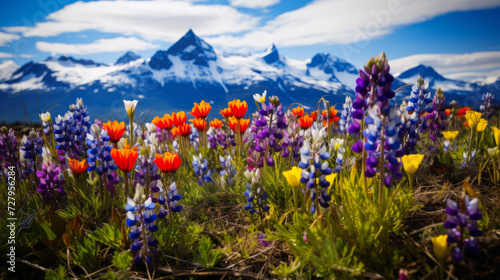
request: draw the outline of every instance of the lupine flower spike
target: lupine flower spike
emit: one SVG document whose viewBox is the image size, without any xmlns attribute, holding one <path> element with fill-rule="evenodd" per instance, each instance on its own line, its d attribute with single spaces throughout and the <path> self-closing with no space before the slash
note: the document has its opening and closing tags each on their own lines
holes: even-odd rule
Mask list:
<svg viewBox="0 0 500 280">
<path fill-rule="evenodd" d="M 153 211 L 155 207 L 155 203 L 153 202 L 151 197 L 146 199 L 146 197 L 143 193 L 143 187 L 137 187 L 134 198 L 133 199 L 127 198 L 127 203 L 124 208 L 127 212 L 126 226 L 130 228 L 129 238 L 134 241 L 130 247 L 131 251 L 135 253 L 135 256 L 133 260 L 134 263 L 138 263 L 144 260 L 147 264 L 151 264 L 151 257 L 158 251 L 152 248 L 157 246 L 158 242 L 154 237 L 154 232 L 158 231 L 158 226 L 154 224 L 158 216 Z"/>
</svg>

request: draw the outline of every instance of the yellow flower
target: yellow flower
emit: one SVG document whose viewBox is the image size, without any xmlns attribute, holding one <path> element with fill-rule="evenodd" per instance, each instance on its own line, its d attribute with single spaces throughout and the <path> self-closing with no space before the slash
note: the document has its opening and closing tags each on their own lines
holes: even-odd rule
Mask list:
<svg viewBox="0 0 500 280">
<path fill-rule="evenodd" d="M 477 125 L 476 130 L 479 132 L 481 132 L 485 130 L 485 129 L 488 124 L 488 122 L 484 119 L 482 118 Z"/>
<path fill-rule="evenodd" d="M 417 154 L 413 154 L 411 155 L 405 155 L 401 158 L 402 160 L 405 172 L 409 175 L 411 175 L 415 174 L 424 156 L 424 155 Z"/>
<path fill-rule="evenodd" d="M 500 129 L 499 129 L 496 127 L 491 127 L 492 130 L 494 134 L 495 139 L 497 146 L 500 146 Z"/>
<path fill-rule="evenodd" d="M 442 133 L 447 140 L 451 142 L 455 139 L 459 132 L 457 131 L 447 131 Z"/>
<path fill-rule="evenodd" d="M 330 185 L 328 189 L 330 190 L 332 188 L 334 179 L 337 177 L 338 173 L 334 173 L 332 172 L 331 174 L 326 176 L 325 178 L 329 183 L 330 181 Z"/>
<path fill-rule="evenodd" d="M 288 185 L 295 188 L 299 186 L 300 185 L 300 181 L 302 169 L 295 166 L 291 168 L 291 170 L 283 172 L 283 174 L 285 177 L 288 183 Z"/>
<path fill-rule="evenodd" d="M 447 240 L 447 235 L 440 235 L 436 237 L 431 237 L 431 240 L 433 244 L 434 253 L 438 260 L 443 261 L 444 261 L 449 253 L 449 250 Z"/>
<path fill-rule="evenodd" d="M 465 117 L 467 121 L 467 123 L 472 132 L 476 131 L 476 127 L 479 122 L 480 122 L 481 118 L 481 113 L 479 112 L 471 111 L 467 111 Z"/>
</svg>

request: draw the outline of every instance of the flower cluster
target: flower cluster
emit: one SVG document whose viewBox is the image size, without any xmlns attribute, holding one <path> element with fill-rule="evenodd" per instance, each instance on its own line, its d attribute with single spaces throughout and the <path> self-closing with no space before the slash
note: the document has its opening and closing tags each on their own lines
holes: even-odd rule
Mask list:
<svg viewBox="0 0 500 280">
<path fill-rule="evenodd" d="M 39 184 L 37 190 L 38 193 L 40 193 L 45 201 L 53 203 L 53 202 L 58 201 L 66 194 L 64 190 L 65 179 L 64 179 L 61 166 L 56 166 L 56 164 L 50 160 L 49 152 L 46 149 L 45 152 L 44 159 L 41 165 L 42 169 L 37 171 L 36 175 L 39 179 Z"/>
<path fill-rule="evenodd" d="M 19 159 L 19 152 L 17 138 L 13 130 L 11 129 L 7 129 L 5 126 L 0 129 L 0 163 L 3 162 L 3 168 L 8 168 L 9 166 L 13 166 L 18 167 Z M 5 174 L 0 167 L 0 172 L 1 170 L 4 176 Z"/>
<path fill-rule="evenodd" d="M 477 245 L 478 241 L 475 237 L 481 236 L 483 234 L 481 230 L 478 229 L 477 221 L 481 219 L 482 214 L 479 210 L 479 202 L 477 198 L 470 200 L 469 196 L 466 194 L 460 206 L 454 201 L 450 199 L 447 200 L 447 206 L 446 210 L 447 215 L 447 219 L 444 225 L 448 232 L 448 236 L 447 240 L 449 244 L 456 244 L 455 248 L 452 252 L 452 257 L 459 263 L 463 258 L 463 250 L 473 254 L 479 253 L 479 249 Z M 464 238 L 465 230 L 467 230 L 471 238 Z"/>
<path fill-rule="evenodd" d="M 394 108 L 389 111 L 388 115 L 379 115 L 377 104 L 369 109 L 368 116 L 364 119 L 367 126 L 363 133 L 366 140 L 364 148 L 367 152 L 366 164 L 367 168 L 364 175 L 371 178 L 378 173 L 384 176 L 384 185 L 389 188 L 392 186 L 392 179 L 398 180 L 402 180 L 401 165 L 397 158 L 402 156 L 401 144 L 399 142 L 399 132 L 401 121 Z M 356 146 L 352 150 L 356 152 L 363 151 Z M 384 164 L 381 167 L 379 163 L 381 159 Z M 386 174 L 385 167 L 390 171 Z"/>
<path fill-rule="evenodd" d="M 24 136 L 21 140 L 21 154 L 22 160 L 24 166 L 23 168 L 24 172 L 22 177 L 25 178 L 31 173 L 36 169 L 37 163 L 37 158 L 42 155 L 43 140 L 36 131 L 32 128 L 28 136 Z"/>
<path fill-rule="evenodd" d="M 487 120 L 489 120 L 490 117 L 492 112 L 491 111 L 491 104 L 493 103 L 494 99 L 494 95 L 493 95 L 490 93 L 486 93 L 482 95 L 482 99 L 484 103 L 480 106 L 480 111 L 483 113 L 483 117 Z"/>
<path fill-rule="evenodd" d="M 151 256 L 157 251 L 150 249 L 157 246 L 158 242 L 153 235 L 158 229 L 158 227 L 155 223 L 157 216 L 154 212 L 155 204 L 150 197 L 146 200 L 141 187 L 137 187 L 134 199 L 127 198 L 127 203 L 124 208 L 127 212 L 126 226 L 131 228 L 130 231 L 129 238 L 134 241 L 130 247 L 132 252 L 135 252 L 134 263 L 138 263 L 144 260 L 149 264 L 151 261 Z"/>
<path fill-rule="evenodd" d="M 233 160 L 229 154 L 225 157 L 219 156 L 220 163 L 223 170 L 221 171 L 220 172 L 221 180 L 221 184 L 224 188 L 227 185 L 231 185 L 234 181 L 234 177 L 236 176 L 237 172 L 237 171 L 233 163 Z"/>
<path fill-rule="evenodd" d="M 339 127 L 341 132 L 343 133 L 347 132 L 348 127 L 352 124 L 352 115 L 353 105 L 352 100 L 348 95 L 345 99 L 342 110 L 341 115 L 339 122 Z"/>
<path fill-rule="evenodd" d="M 102 177 L 104 188 L 108 190 L 112 194 L 114 193 L 115 185 L 119 181 L 114 171 L 118 168 L 115 164 L 111 154 L 111 150 L 112 148 L 109 142 L 110 138 L 107 134 L 107 130 L 102 130 L 97 124 L 92 124 L 89 134 L 87 132 L 87 145 L 89 148 L 87 151 L 89 167 L 89 171 L 95 171 Z"/>
<path fill-rule="evenodd" d="M 367 110 L 377 104 L 380 111 L 383 115 L 387 115 L 390 108 L 389 99 L 393 98 L 396 94 L 391 89 L 394 78 L 389 72 L 390 68 L 384 52 L 375 58 L 372 57 L 364 68 L 365 71 L 361 70 L 359 72 L 360 76 L 356 81 L 356 98 L 352 105 L 354 110 L 352 112 L 353 123 L 348 130 L 349 133 L 359 133 L 361 130 L 361 122 L 367 112 Z"/>
<path fill-rule="evenodd" d="M 201 185 L 208 181 L 212 181 L 211 175 L 211 171 L 209 170 L 208 169 L 208 163 L 207 159 L 202 157 L 201 153 L 197 156 L 193 155 L 193 162 L 192 160 L 193 168 L 195 173 L 199 179 L 198 184 Z"/>
<path fill-rule="evenodd" d="M 442 133 L 446 128 L 447 123 L 447 119 L 445 109 L 445 102 L 444 104 L 445 98 L 443 92 L 439 87 L 433 98 L 432 102 L 433 108 L 433 112 L 424 117 L 430 121 L 429 127 L 430 131 L 430 136 L 431 140 L 436 141 L 442 137 Z"/>
<path fill-rule="evenodd" d="M 245 176 L 247 179 L 246 190 L 244 194 L 247 198 L 248 205 L 243 208 L 251 214 L 255 213 L 259 213 L 262 218 L 262 213 L 269 211 L 270 207 L 265 204 L 265 200 L 266 200 L 268 196 L 263 187 L 261 181 L 261 169 L 256 168 L 252 170 L 245 170 Z"/>
<path fill-rule="evenodd" d="M 267 104 L 263 103 L 262 108 L 252 123 L 251 131 L 254 137 L 250 145 L 249 152 L 250 156 L 246 159 L 249 165 L 249 169 L 256 168 L 261 168 L 265 166 L 274 166 L 275 164 L 273 154 L 283 151 L 283 146 L 279 141 L 283 139 L 285 130 L 287 127 L 286 121 L 282 109 L 282 105 L 278 100 Z M 289 150 L 287 148 L 281 155 L 285 157 L 289 155 Z M 288 147 L 288 142 L 285 146 Z"/>
<path fill-rule="evenodd" d="M 324 140 L 325 134 L 324 130 L 314 127 L 310 132 L 310 134 L 306 134 L 306 138 L 303 146 L 300 150 L 301 156 L 301 161 L 299 162 L 299 166 L 302 170 L 300 182 L 305 183 L 308 190 L 310 190 L 310 197 L 313 203 L 310 211 L 319 213 L 319 205 L 325 208 L 329 207 L 329 202 L 331 198 L 328 192 L 328 187 L 330 186 L 330 182 L 326 180 L 326 176 L 331 174 L 332 172 L 327 160 L 331 157 L 327 149 L 327 145 Z"/>
</svg>

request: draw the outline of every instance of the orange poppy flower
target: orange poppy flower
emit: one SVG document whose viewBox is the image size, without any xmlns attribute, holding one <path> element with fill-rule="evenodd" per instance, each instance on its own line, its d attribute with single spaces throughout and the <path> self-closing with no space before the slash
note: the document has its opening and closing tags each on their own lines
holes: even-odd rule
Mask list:
<svg viewBox="0 0 500 280">
<path fill-rule="evenodd" d="M 198 103 L 194 103 L 194 106 L 191 111 L 190 114 L 196 118 L 198 118 L 205 119 L 208 115 L 211 109 L 211 105 L 208 103 L 202 100 L 198 106 Z"/>
<path fill-rule="evenodd" d="M 228 103 L 230 110 L 231 108 L 232 113 L 235 118 L 240 119 L 244 116 L 248 108 L 246 101 L 241 102 L 240 98 L 236 100 L 231 101 Z"/>
<path fill-rule="evenodd" d="M 157 116 L 153 119 L 152 123 L 156 125 L 158 128 L 166 130 L 170 130 L 174 124 L 173 118 L 168 114 L 166 114 L 161 118 L 158 116 Z"/>
<path fill-rule="evenodd" d="M 471 111 L 472 109 L 468 107 L 462 107 L 462 108 L 458 110 L 457 115 L 460 117 L 465 117 L 467 111 Z"/>
<path fill-rule="evenodd" d="M 173 123 L 175 126 L 179 126 L 185 123 L 187 119 L 187 116 L 184 111 L 180 111 L 182 112 L 174 113 L 176 112 L 172 113 L 172 119 Z"/>
<path fill-rule="evenodd" d="M 192 133 L 191 129 L 191 125 L 184 123 L 179 126 L 174 127 L 172 130 L 173 136 L 171 137 L 176 137 L 177 135 L 186 136 L 190 135 Z"/>
<path fill-rule="evenodd" d="M 69 165 L 74 175 L 74 176 L 78 176 L 84 173 L 87 169 L 89 165 L 86 160 L 87 159 L 83 159 L 82 161 L 75 160 L 77 159 L 68 158 Z"/>
<path fill-rule="evenodd" d="M 306 130 L 307 129 L 311 126 L 314 120 L 313 118 L 306 114 L 306 115 L 303 116 L 299 118 L 299 123 L 302 129 Z"/>
<path fill-rule="evenodd" d="M 311 117 L 313 120 L 317 120 L 317 116 L 319 112 L 318 110 L 311 112 Z"/>
<path fill-rule="evenodd" d="M 138 156 L 136 149 L 120 149 L 120 150 L 113 148 L 111 151 L 111 155 L 112 157 L 119 169 L 126 173 L 130 172 L 134 167 L 135 165 L 136 160 Z"/>
<path fill-rule="evenodd" d="M 181 158 L 177 156 L 179 155 L 175 153 L 173 153 L 165 152 L 163 156 L 159 154 L 155 154 L 156 156 L 154 162 L 162 172 L 166 173 L 169 172 L 174 172 L 179 169 L 181 162 Z"/>
<path fill-rule="evenodd" d="M 229 118 L 229 125 L 232 130 L 236 132 L 237 130 L 237 124 L 239 120 L 240 128 L 240 132 L 243 133 L 245 132 L 249 125 L 250 121 L 249 119 L 236 119 L 234 116 Z"/>
<path fill-rule="evenodd" d="M 233 114 L 230 108 L 224 108 L 226 109 L 221 110 L 223 109 L 220 110 L 221 115 L 222 115 L 227 118 L 228 117 L 234 116 L 233 115 Z"/>
<path fill-rule="evenodd" d="M 207 127 L 207 123 L 204 119 L 200 118 L 196 118 L 189 121 L 193 122 L 193 126 L 199 131 L 205 131 Z"/>
<path fill-rule="evenodd" d="M 297 106 L 297 107 L 292 109 L 292 115 L 296 116 L 298 118 L 302 117 L 305 113 L 303 107 Z"/>
<path fill-rule="evenodd" d="M 210 126 L 215 129 L 220 129 L 222 126 L 222 122 L 216 118 L 214 118 L 214 120 L 210 122 Z"/>
<path fill-rule="evenodd" d="M 112 122 L 110 121 L 106 122 L 108 123 L 103 123 L 103 129 L 107 131 L 109 137 L 111 142 L 116 143 L 120 140 L 125 130 L 125 124 L 123 121 L 119 124 L 116 120 Z"/>
<path fill-rule="evenodd" d="M 445 109 L 445 113 L 447 117 L 448 116 L 451 114 L 451 109 Z"/>
</svg>

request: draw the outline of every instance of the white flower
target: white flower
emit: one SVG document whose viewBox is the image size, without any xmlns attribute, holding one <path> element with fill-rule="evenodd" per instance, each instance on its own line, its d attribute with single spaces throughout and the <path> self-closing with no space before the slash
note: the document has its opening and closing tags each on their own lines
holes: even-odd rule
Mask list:
<svg viewBox="0 0 500 280">
<path fill-rule="evenodd" d="M 146 129 L 147 131 L 152 133 L 155 132 L 156 132 L 156 127 L 157 129 L 156 125 L 155 125 L 152 123 L 145 123 Z"/>
<path fill-rule="evenodd" d="M 492 157 L 498 157 L 500 154 L 500 150 L 498 150 L 498 147 L 494 147 L 496 148 L 488 148 L 487 150 L 488 154 Z"/>
<path fill-rule="evenodd" d="M 125 108 L 128 114 L 130 115 L 135 112 L 136 107 L 138 102 L 138 100 L 129 101 L 127 100 L 123 100 Z"/>
<path fill-rule="evenodd" d="M 76 101 L 76 108 L 77 108 L 81 109 L 83 106 L 83 99 L 81 98 L 77 98 Z"/>
<path fill-rule="evenodd" d="M 45 112 L 47 113 L 43 113 L 39 115 L 40 119 L 44 122 L 49 122 L 51 120 L 51 116 L 50 112 Z"/>
<path fill-rule="evenodd" d="M 266 90 L 261 94 L 263 95 L 257 94 L 257 93 L 253 95 L 254 100 L 259 103 L 264 103 L 266 100 L 267 90 Z"/>
<path fill-rule="evenodd" d="M 101 134 L 101 128 L 96 124 L 92 124 L 91 127 L 91 129 L 97 137 L 98 136 Z"/>
</svg>

